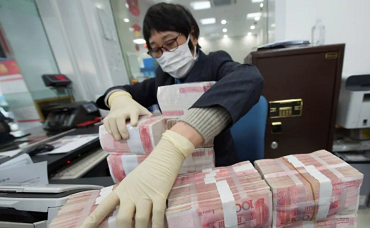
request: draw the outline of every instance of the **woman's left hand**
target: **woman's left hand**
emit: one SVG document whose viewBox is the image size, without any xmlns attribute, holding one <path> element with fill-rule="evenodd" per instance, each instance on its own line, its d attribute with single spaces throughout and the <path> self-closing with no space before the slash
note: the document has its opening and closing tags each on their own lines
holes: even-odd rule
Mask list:
<svg viewBox="0 0 370 228">
<path fill-rule="evenodd" d="M 195 149 L 193 144 L 186 138 L 172 131 L 166 131 L 162 136 L 161 140 L 147 159 L 128 175 L 111 194 L 107 196 L 84 222 L 82 228 L 90 228 L 97 227 L 109 214 L 115 210 L 118 205 L 120 206 L 116 217 L 117 227 L 131 228 L 133 225 L 133 219 L 135 219 L 135 228 L 145 228 L 149 226 L 150 219 L 152 216 L 152 228 L 163 228 L 164 222 L 164 217 L 166 206 L 166 200 L 176 178 L 179 170 L 185 158 L 191 154 Z"/>
</svg>

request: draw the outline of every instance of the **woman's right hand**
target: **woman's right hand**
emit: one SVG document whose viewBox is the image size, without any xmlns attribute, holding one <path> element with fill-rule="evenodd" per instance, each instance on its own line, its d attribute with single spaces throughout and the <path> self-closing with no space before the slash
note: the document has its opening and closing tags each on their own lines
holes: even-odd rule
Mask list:
<svg viewBox="0 0 370 228">
<path fill-rule="evenodd" d="M 136 126 L 138 123 L 139 116 L 144 115 L 152 115 L 146 108 L 142 106 L 134 100 L 133 100 L 129 94 L 125 95 L 120 95 L 112 99 L 110 103 L 110 112 L 108 116 L 103 120 L 104 126 L 108 133 L 114 136 L 115 140 L 128 139 L 129 136 L 126 125 L 126 120 L 130 119 L 131 126 Z"/>
</svg>

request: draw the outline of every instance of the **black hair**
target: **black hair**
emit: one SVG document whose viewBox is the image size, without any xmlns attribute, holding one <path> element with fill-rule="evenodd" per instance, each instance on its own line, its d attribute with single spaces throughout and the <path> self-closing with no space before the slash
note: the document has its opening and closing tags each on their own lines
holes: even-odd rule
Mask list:
<svg viewBox="0 0 370 228">
<path fill-rule="evenodd" d="M 199 27 L 196 21 L 190 11 L 183 6 L 179 4 L 174 4 L 166 3 L 162 2 L 154 5 L 149 8 L 145 16 L 143 24 L 143 32 L 145 41 L 149 50 L 151 47 L 149 41 L 149 39 L 153 30 L 158 32 L 171 31 L 175 31 L 180 33 L 188 37 L 191 32 L 194 38 L 199 39 Z M 192 51 L 194 47 L 192 43 L 193 42 L 189 42 L 189 47 Z M 196 48 L 198 49 L 200 48 L 199 43 Z"/>
</svg>

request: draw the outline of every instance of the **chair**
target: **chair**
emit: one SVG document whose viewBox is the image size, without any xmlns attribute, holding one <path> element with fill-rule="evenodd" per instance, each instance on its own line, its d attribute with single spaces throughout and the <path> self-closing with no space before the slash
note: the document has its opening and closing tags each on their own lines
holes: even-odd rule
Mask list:
<svg viewBox="0 0 370 228">
<path fill-rule="evenodd" d="M 231 132 L 236 148 L 237 152 L 241 161 L 245 161 L 248 160 L 252 162 L 256 160 L 264 158 L 264 148 L 265 132 L 268 106 L 267 101 L 262 95 L 257 104 L 254 105 L 250 111 L 231 127 Z"/>
</svg>

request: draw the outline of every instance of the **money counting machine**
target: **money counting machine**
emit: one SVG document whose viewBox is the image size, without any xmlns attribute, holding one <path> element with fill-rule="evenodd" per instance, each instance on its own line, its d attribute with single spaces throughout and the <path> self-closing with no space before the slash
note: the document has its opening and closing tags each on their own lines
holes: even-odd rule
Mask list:
<svg viewBox="0 0 370 228">
<path fill-rule="evenodd" d="M 4 185 L 0 185 L 0 228 L 47 228 L 51 221 L 56 216 L 59 209 L 67 200 L 69 195 L 84 191 L 101 189 L 101 186 L 91 185 L 37 185 L 8 184 Z"/>
</svg>

